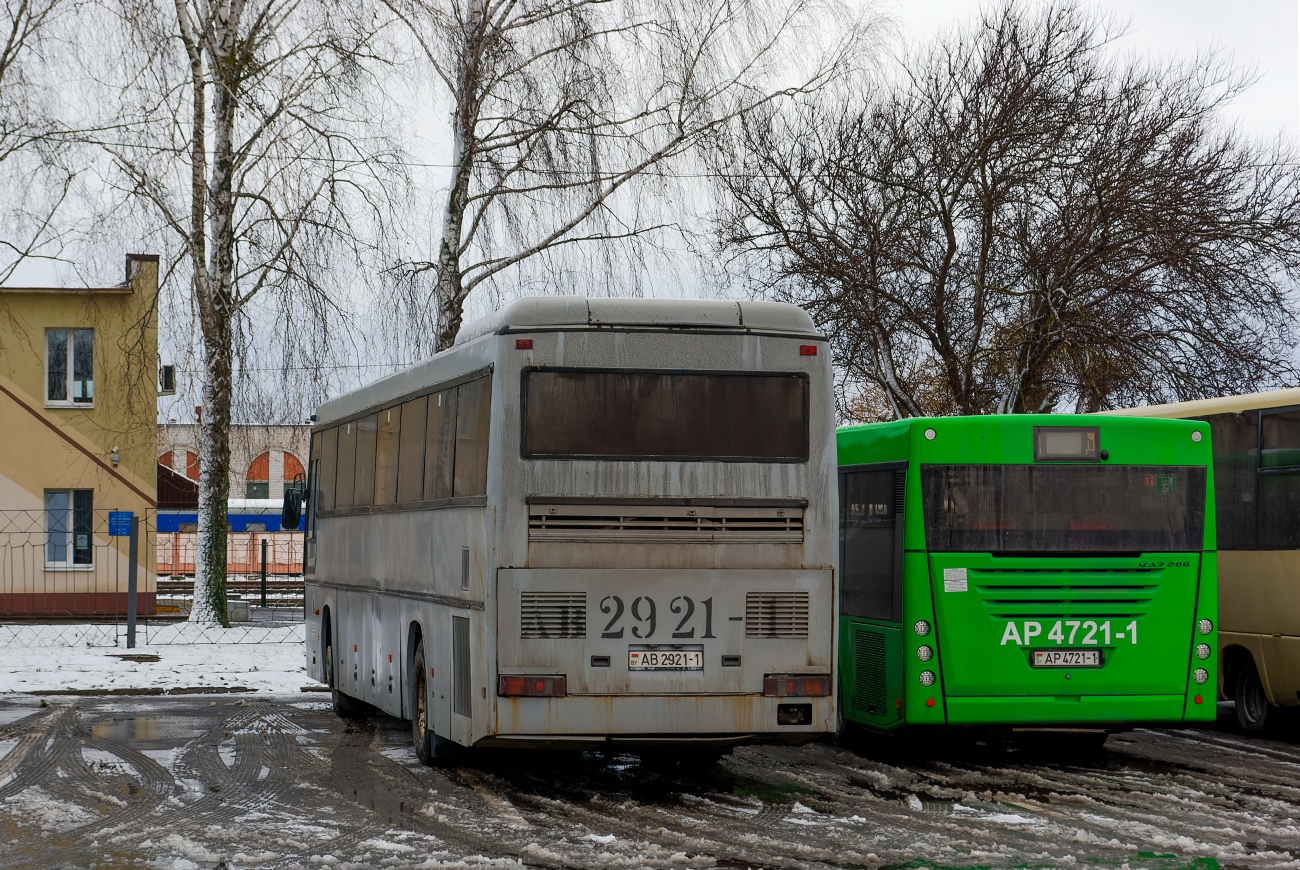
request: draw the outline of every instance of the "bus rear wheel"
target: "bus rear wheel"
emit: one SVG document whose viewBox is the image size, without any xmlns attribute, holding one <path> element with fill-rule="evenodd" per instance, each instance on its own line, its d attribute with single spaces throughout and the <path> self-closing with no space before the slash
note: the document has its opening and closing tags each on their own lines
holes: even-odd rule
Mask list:
<svg viewBox="0 0 1300 870">
<path fill-rule="evenodd" d="M 435 756 L 433 736 L 429 727 L 429 717 L 427 683 L 427 668 L 422 641 L 414 652 L 412 671 L 412 717 L 411 721 L 412 735 L 418 760 L 425 766 L 432 766 Z"/>
<path fill-rule="evenodd" d="M 1242 730 L 1249 733 L 1260 733 L 1266 728 L 1270 719 L 1271 708 L 1257 668 L 1252 660 L 1247 660 L 1238 668 L 1233 681 L 1232 696 L 1235 703 L 1237 721 Z"/>
</svg>

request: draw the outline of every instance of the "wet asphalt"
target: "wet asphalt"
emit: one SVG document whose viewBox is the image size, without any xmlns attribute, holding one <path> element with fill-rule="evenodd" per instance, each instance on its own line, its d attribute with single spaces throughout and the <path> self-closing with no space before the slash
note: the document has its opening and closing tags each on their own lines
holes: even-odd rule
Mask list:
<svg viewBox="0 0 1300 870">
<path fill-rule="evenodd" d="M 354 720 L 337 719 L 323 696 L 221 696 L 0 698 L 0 868 L 105 867 L 211 868 L 264 867 L 697 867 L 754 868 L 967 867 L 1300 867 L 1300 727 L 1287 723 L 1262 740 L 1237 734 L 1226 720 L 1207 730 L 1139 730 L 1111 736 L 1101 751 L 1075 744 L 981 741 L 940 733 L 904 741 L 859 734 L 800 747 L 744 746 L 714 765 L 629 754 L 474 751 L 430 769 L 417 764 L 406 723 L 379 714 Z"/>
</svg>

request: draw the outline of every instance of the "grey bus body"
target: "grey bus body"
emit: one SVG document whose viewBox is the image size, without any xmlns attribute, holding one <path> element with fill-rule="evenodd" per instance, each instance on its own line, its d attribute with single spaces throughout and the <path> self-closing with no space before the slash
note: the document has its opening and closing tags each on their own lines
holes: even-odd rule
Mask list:
<svg viewBox="0 0 1300 870">
<path fill-rule="evenodd" d="M 319 407 L 309 466 L 305 571 L 308 672 L 317 681 L 329 682 L 324 656 L 331 649 L 336 690 L 402 718 L 413 716 L 412 663 L 419 647 L 427 664 L 429 727 L 437 737 L 464 745 L 598 745 L 676 741 L 802 741 L 836 729 L 835 568 L 838 516 L 831 363 L 825 340 L 799 308 L 776 303 L 556 298 L 524 299 L 462 330 L 453 349 Z M 793 677 L 826 677 L 826 692 L 801 694 Z"/>
</svg>

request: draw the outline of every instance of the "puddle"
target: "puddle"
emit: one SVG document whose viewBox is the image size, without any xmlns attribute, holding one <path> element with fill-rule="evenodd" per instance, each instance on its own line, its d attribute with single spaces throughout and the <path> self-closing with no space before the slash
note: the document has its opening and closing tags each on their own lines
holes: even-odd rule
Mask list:
<svg viewBox="0 0 1300 870">
<path fill-rule="evenodd" d="M 821 793 L 811 788 L 791 783 L 769 783 L 757 780 L 745 779 L 737 779 L 737 785 L 732 788 L 732 795 L 738 797 L 755 797 L 767 803 L 789 803 L 794 801 L 798 795 L 804 795 L 820 797 Z"/>
<path fill-rule="evenodd" d="M 189 718 L 140 716 L 141 717 L 118 717 L 92 725 L 91 732 L 96 738 L 134 743 L 138 741 L 184 741 L 199 736 L 204 730 L 200 727 L 196 727 L 194 720 Z"/>
</svg>

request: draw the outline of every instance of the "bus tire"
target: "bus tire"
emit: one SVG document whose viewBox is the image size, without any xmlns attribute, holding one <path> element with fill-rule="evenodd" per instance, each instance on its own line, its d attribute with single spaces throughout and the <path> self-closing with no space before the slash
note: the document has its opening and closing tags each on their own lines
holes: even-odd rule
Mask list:
<svg viewBox="0 0 1300 870">
<path fill-rule="evenodd" d="M 427 685 L 427 669 L 422 641 L 414 653 L 412 669 L 412 713 L 411 726 L 416 755 L 422 765 L 432 766 L 435 756 L 435 742 L 429 723 L 429 711 Z"/>
<path fill-rule="evenodd" d="M 1245 658 L 1235 671 L 1232 687 L 1232 698 L 1235 703 L 1237 722 L 1244 732 L 1257 734 L 1265 730 L 1270 720 L 1271 706 L 1268 701 L 1258 670 L 1252 659 Z"/>
<path fill-rule="evenodd" d="M 336 684 L 334 657 L 334 649 L 331 641 L 327 639 L 323 653 L 325 676 L 325 680 L 330 690 L 333 709 L 336 714 L 343 718 L 355 718 L 361 714 L 362 710 L 361 703 L 340 691 Z"/>
</svg>

